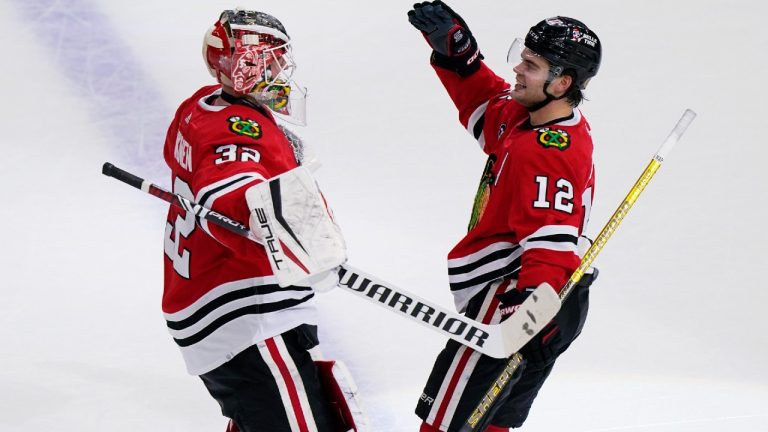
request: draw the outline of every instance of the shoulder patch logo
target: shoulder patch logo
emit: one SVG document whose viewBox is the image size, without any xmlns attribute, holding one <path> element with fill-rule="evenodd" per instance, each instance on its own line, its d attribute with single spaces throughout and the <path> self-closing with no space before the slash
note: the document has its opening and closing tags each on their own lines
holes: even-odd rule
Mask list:
<svg viewBox="0 0 768 432">
<path fill-rule="evenodd" d="M 501 137 L 504 132 L 505 132 L 507 127 L 506 123 L 501 123 L 497 135 L 497 139 Z"/>
<path fill-rule="evenodd" d="M 256 139 L 260 138 L 262 135 L 262 128 L 256 121 L 249 119 L 243 119 L 238 116 L 233 116 L 228 119 L 230 123 L 230 130 L 236 134 L 249 137 Z"/>
<path fill-rule="evenodd" d="M 567 149 L 570 145 L 570 136 L 566 131 L 559 129 L 543 128 L 538 131 L 539 132 L 537 140 L 539 144 L 546 148 L 556 148 L 562 151 Z"/>
</svg>

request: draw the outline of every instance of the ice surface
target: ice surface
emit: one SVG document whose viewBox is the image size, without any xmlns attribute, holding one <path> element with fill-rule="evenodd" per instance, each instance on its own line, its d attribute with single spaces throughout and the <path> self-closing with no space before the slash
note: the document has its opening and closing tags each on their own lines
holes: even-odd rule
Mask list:
<svg viewBox="0 0 768 432">
<path fill-rule="evenodd" d="M 525 430 L 668 432 L 768 432 L 768 385 L 764 274 L 768 267 L 765 224 L 767 151 L 764 130 L 768 34 L 762 28 L 768 6 L 759 0 L 522 2 L 451 2 L 470 24 L 491 67 L 512 77 L 504 58 L 510 41 L 540 19 L 557 14 L 579 17 L 596 30 L 604 44 L 604 63 L 583 107 L 596 141 L 597 191 L 590 232 L 598 232 L 686 107 L 700 114 L 597 260 L 602 275 L 593 290 L 591 315 L 582 337 L 562 359 L 534 407 Z M 165 204 L 99 174 L 105 159 L 167 186 L 159 148 L 176 105 L 211 80 L 199 56 L 202 35 L 221 9 L 238 5 L 219 1 L 8 0 L 0 2 L 0 40 L 4 40 L 1 181 L 4 200 L 0 210 L 0 431 L 218 431 L 226 423 L 198 380 L 185 374 L 180 354 L 168 335 L 160 312 L 162 243 Z M 301 82 L 309 88 L 309 127 L 296 131 L 314 146 L 324 165 L 317 175 L 348 239 L 352 264 L 450 308 L 444 256 L 464 230 L 485 158 L 456 120 L 456 113 L 428 64 L 428 48 L 404 17 L 412 2 L 331 1 L 246 4 L 279 16 L 294 39 Z M 356 376 L 377 432 L 413 432 L 419 423 L 412 411 L 434 357 L 444 342 L 433 333 L 337 290 L 320 298 L 325 353 L 345 360 Z"/>
</svg>

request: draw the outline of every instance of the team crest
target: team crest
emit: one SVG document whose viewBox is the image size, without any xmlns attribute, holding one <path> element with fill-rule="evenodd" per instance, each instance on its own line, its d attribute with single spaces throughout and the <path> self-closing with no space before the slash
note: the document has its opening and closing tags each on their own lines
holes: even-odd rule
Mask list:
<svg viewBox="0 0 768 432">
<path fill-rule="evenodd" d="M 236 134 L 245 136 L 257 139 L 262 136 L 262 131 L 261 127 L 257 122 L 250 119 L 243 119 L 238 116 L 234 116 L 227 119 L 230 123 L 230 130 Z"/>
<path fill-rule="evenodd" d="M 565 131 L 558 129 L 543 128 L 539 130 L 539 134 L 537 140 L 539 144 L 546 148 L 556 148 L 560 150 L 566 150 L 570 145 L 570 135 Z"/>
</svg>

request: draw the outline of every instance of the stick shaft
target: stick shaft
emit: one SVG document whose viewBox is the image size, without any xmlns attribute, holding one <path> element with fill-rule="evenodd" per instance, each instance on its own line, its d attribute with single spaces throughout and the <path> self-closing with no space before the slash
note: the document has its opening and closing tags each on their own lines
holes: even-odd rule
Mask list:
<svg viewBox="0 0 768 432">
<path fill-rule="evenodd" d="M 561 299 L 565 299 L 587 270 L 593 263 L 609 239 L 614 233 L 645 188 L 660 168 L 665 156 L 669 153 L 693 120 L 696 115 L 692 110 L 687 109 L 626 196 L 583 257 L 578 268 L 573 273 L 560 292 Z"/>
<path fill-rule="evenodd" d="M 107 176 L 114 178 L 161 199 L 186 211 L 191 211 L 196 215 L 237 234 L 248 238 L 260 244 L 247 226 L 226 216 L 205 207 L 193 201 L 166 190 L 148 181 L 117 167 L 110 163 L 105 163 L 102 169 L 102 173 Z"/>
</svg>

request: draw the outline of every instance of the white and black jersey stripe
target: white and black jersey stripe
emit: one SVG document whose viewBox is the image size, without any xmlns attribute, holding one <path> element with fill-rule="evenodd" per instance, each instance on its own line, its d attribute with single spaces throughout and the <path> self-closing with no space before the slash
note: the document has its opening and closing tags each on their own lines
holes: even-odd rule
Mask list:
<svg viewBox="0 0 768 432">
<path fill-rule="evenodd" d="M 274 275 L 236 281 L 223 284 L 210 291 L 191 305 L 177 312 L 164 314 L 169 331 L 174 340 L 181 349 L 191 374 L 203 373 L 221 364 L 252 344 L 256 340 L 261 340 L 278 335 L 304 322 L 314 324 L 313 320 L 307 321 L 307 316 L 314 319 L 313 290 L 309 287 L 295 286 L 280 288 Z"/>
<path fill-rule="evenodd" d="M 517 244 L 509 242 L 497 242 L 466 256 L 448 260 L 448 270 L 450 287 L 457 307 L 460 312 L 464 311 L 469 300 L 489 283 L 495 280 L 506 278 L 516 279 L 520 271 L 522 254 L 533 249 L 544 249 L 562 252 L 571 252 L 578 255 L 578 231 L 576 227 L 565 225 L 548 225 L 540 228 Z"/>
<path fill-rule="evenodd" d="M 244 186 L 253 184 L 255 180 L 265 181 L 265 179 L 261 174 L 254 172 L 248 173 L 240 173 L 213 183 L 200 189 L 195 197 L 195 201 L 202 206 L 209 209 L 214 208 L 213 206 L 216 199 L 224 195 L 240 188 Z M 206 219 L 200 219 L 199 222 L 204 231 L 215 238 L 212 234 Z"/>
<path fill-rule="evenodd" d="M 483 132 L 485 119 L 485 115 L 489 102 L 485 102 L 478 107 L 469 117 L 467 125 L 467 130 L 478 142 L 481 149 L 484 149 L 485 145 L 485 137 Z"/>
<path fill-rule="evenodd" d="M 490 282 L 506 277 L 515 278 L 519 272 L 523 250 L 519 245 L 508 242 L 497 242 L 464 257 L 449 259 L 448 264 L 449 284 L 455 299 L 456 305 L 460 312 L 464 311 L 469 300 Z"/>
<path fill-rule="evenodd" d="M 578 255 L 577 247 L 579 236 L 577 227 L 565 225 L 548 225 L 540 228 L 526 238 L 522 239 L 520 243 L 524 250 L 540 249 L 544 249 L 563 252 L 571 252 Z"/>
</svg>

